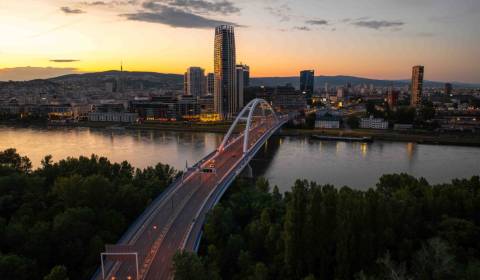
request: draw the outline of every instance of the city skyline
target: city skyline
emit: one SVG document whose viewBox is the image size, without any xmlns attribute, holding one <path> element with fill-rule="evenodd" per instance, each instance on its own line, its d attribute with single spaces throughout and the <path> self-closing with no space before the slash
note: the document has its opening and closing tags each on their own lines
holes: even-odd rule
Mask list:
<svg viewBox="0 0 480 280">
<path fill-rule="evenodd" d="M 214 26 L 225 23 L 234 24 L 237 32 L 238 62 L 245 61 L 250 65 L 253 77 L 296 76 L 301 69 L 313 69 L 320 75 L 349 75 L 380 79 L 404 79 L 409 77 L 411 65 L 421 64 L 429 69 L 425 79 L 430 80 L 480 83 L 477 47 L 480 40 L 474 27 L 479 24 L 480 3 L 472 0 L 452 1 L 389 1 L 374 0 L 364 4 L 353 1 L 244 1 L 240 3 L 229 1 L 176 1 L 172 0 L 152 1 L 67 1 L 63 0 L 37 1 L 26 0 L 21 2 L 6 0 L 0 4 L 0 31 L 8 39 L 0 41 L 0 79 L 53 76 L 70 73 L 103 71 L 117 69 L 122 59 L 128 71 L 148 71 L 182 74 L 188 66 L 197 65 L 209 72 L 213 71 L 211 56 L 213 52 L 212 37 Z M 26 5 L 32 12 L 25 12 Z"/>
</svg>

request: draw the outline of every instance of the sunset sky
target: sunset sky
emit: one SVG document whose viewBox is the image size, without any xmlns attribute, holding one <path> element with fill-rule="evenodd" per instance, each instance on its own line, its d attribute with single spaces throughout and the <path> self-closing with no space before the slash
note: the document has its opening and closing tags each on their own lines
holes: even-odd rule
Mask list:
<svg viewBox="0 0 480 280">
<path fill-rule="evenodd" d="M 425 64 L 425 78 L 431 80 L 472 82 L 480 84 L 480 0 L 236 0 L 132 0 L 0 0 L 0 80 L 18 80 L 49 77 L 67 73 L 99 71 L 117 69 L 123 59 L 125 69 L 131 71 L 152 71 L 168 73 L 183 73 L 188 66 L 200 66 L 211 72 L 213 65 L 213 48 L 214 26 L 224 23 L 236 25 L 237 61 L 250 65 L 253 76 L 296 76 L 301 69 L 315 69 L 317 75 L 352 75 L 372 78 L 393 79 L 409 78 L 412 64 Z"/>
</svg>

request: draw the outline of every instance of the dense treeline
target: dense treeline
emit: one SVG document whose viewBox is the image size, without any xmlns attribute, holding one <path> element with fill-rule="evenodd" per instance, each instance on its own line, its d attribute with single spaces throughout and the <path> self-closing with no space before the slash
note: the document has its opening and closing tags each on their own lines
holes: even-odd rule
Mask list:
<svg viewBox="0 0 480 280">
<path fill-rule="evenodd" d="M 347 187 L 339 189 L 329 185 L 319 185 L 305 181 L 297 181 L 290 192 L 281 195 L 276 187 L 269 193 L 268 181 L 260 180 L 255 185 L 244 182 L 237 182 L 218 206 L 211 211 L 204 229 L 204 235 L 199 254 L 179 253 L 175 256 L 176 279 L 401 279 L 480 279 L 480 181 L 478 176 L 467 180 L 455 180 L 451 183 L 431 186 L 425 179 L 417 179 L 406 174 L 382 176 L 376 188 L 365 191 L 354 190 Z"/>
<path fill-rule="evenodd" d="M 127 227 L 141 212 L 174 178 L 178 174 L 170 166 L 161 164 L 144 170 L 134 169 L 128 162 L 111 163 L 105 158 L 92 155 L 91 157 L 69 158 L 53 164 L 51 156 L 46 156 L 40 168 L 33 170 L 30 160 L 17 154 L 14 148 L 0 152 L 0 279 L 43 279 L 47 280 L 82 279 L 89 279 L 99 264 L 99 253 L 104 250 L 104 244 L 116 242 Z"/>
</svg>

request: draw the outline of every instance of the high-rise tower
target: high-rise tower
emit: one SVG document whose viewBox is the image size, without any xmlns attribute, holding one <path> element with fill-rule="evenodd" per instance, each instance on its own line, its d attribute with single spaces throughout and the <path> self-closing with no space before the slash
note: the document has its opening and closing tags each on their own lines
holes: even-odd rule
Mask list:
<svg viewBox="0 0 480 280">
<path fill-rule="evenodd" d="M 248 87 L 249 81 L 249 66 L 241 64 L 237 65 L 236 66 L 236 88 L 238 99 L 238 105 L 241 109 L 244 105 L 244 92 L 247 87 Z"/>
<path fill-rule="evenodd" d="M 312 100 L 312 96 L 314 91 L 314 70 L 305 70 L 300 72 L 300 91 L 305 95 L 308 104 L 311 104 Z"/>
<path fill-rule="evenodd" d="M 199 67 L 189 67 L 187 70 L 185 78 L 186 89 L 185 92 L 186 95 L 190 95 L 196 97 L 200 97 L 204 95 L 205 95 L 206 86 L 205 85 L 205 74 L 204 69 L 203 69 Z"/>
<path fill-rule="evenodd" d="M 414 108 L 418 107 L 421 103 L 422 96 L 423 90 L 423 82 L 424 70 L 424 66 L 414 66 L 412 70 L 411 94 L 411 107 L 415 107 Z"/>
<path fill-rule="evenodd" d="M 222 25 L 216 28 L 215 33 L 214 60 L 214 66 L 215 82 L 214 86 L 215 90 L 214 99 L 214 105 L 216 113 L 223 119 L 230 119 L 239 111 L 238 96 L 236 89 L 236 52 L 235 45 L 234 26 Z"/>
<path fill-rule="evenodd" d="M 206 77 L 206 94 L 209 95 L 214 95 L 214 91 L 215 77 L 214 73 L 208 73 Z"/>
</svg>

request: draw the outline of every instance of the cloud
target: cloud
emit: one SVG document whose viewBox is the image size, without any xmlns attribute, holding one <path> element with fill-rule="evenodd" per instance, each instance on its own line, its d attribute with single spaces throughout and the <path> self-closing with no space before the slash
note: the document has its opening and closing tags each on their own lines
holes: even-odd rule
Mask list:
<svg viewBox="0 0 480 280">
<path fill-rule="evenodd" d="M 108 3 L 104 1 L 95 1 L 93 2 L 84 2 L 80 3 L 83 5 L 90 6 L 103 6 L 108 5 Z"/>
<path fill-rule="evenodd" d="M 77 62 L 81 60 L 73 59 L 52 59 L 48 61 L 50 61 L 51 62 L 60 63 L 64 63 Z"/>
<path fill-rule="evenodd" d="M 328 21 L 326 20 L 308 20 L 304 23 L 311 25 L 328 25 Z"/>
<path fill-rule="evenodd" d="M 69 74 L 76 74 L 81 73 L 75 68 L 66 68 L 44 67 L 15 67 L 13 68 L 6 68 L 0 69 L 0 81 L 10 81 L 8 80 L 17 81 L 23 81 L 37 79 L 45 79 L 59 76 Z"/>
<path fill-rule="evenodd" d="M 136 13 L 121 14 L 120 16 L 133 21 L 140 21 L 154 23 L 159 23 L 167 25 L 172 27 L 191 28 L 213 28 L 219 25 L 224 25 L 224 24 L 236 26 L 240 26 L 240 25 L 230 22 L 212 19 L 198 15 L 185 11 L 156 3 L 151 12 L 140 11 Z"/>
<path fill-rule="evenodd" d="M 415 36 L 422 37 L 435 37 L 436 35 L 435 33 L 429 32 L 420 32 L 415 34 L 417 35 Z"/>
<path fill-rule="evenodd" d="M 87 1 L 81 2 L 82 5 L 89 6 L 119 6 L 134 5 L 138 4 L 139 1 L 137 0 L 131 0 L 127 1 Z"/>
<path fill-rule="evenodd" d="M 76 9 L 64 6 L 60 8 L 61 11 L 67 14 L 80 14 L 85 13 L 85 11 L 78 9 Z"/>
<path fill-rule="evenodd" d="M 291 8 L 287 5 L 289 4 L 284 4 L 278 7 L 271 7 L 271 6 L 264 8 L 273 15 L 279 18 L 281 22 L 289 21 L 291 17 Z"/>
<path fill-rule="evenodd" d="M 358 20 L 358 21 L 351 23 L 356 26 L 368 28 L 378 30 L 385 28 L 391 28 L 389 27 L 399 28 L 405 24 L 404 22 L 398 21 L 375 20 Z"/>
<path fill-rule="evenodd" d="M 176 7 L 188 12 L 205 13 L 209 14 L 210 13 L 221 14 L 225 15 L 228 14 L 232 14 L 240 12 L 240 8 L 236 7 L 234 3 L 227 0 L 218 1 L 214 2 L 202 0 L 149 0 L 151 1 L 144 2 L 143 5 L 144 8 L 152 10 L 156 10 L 159 6 L 163 5 L 167 5 L 172 7 Z"/>
<path fill-rule="evenodd" d="M 309 27 L 305 26 L 298 26 L 294 27 L 295 30 L 306 31 L 310 31 L 311 29 Z"/>
</svg>

